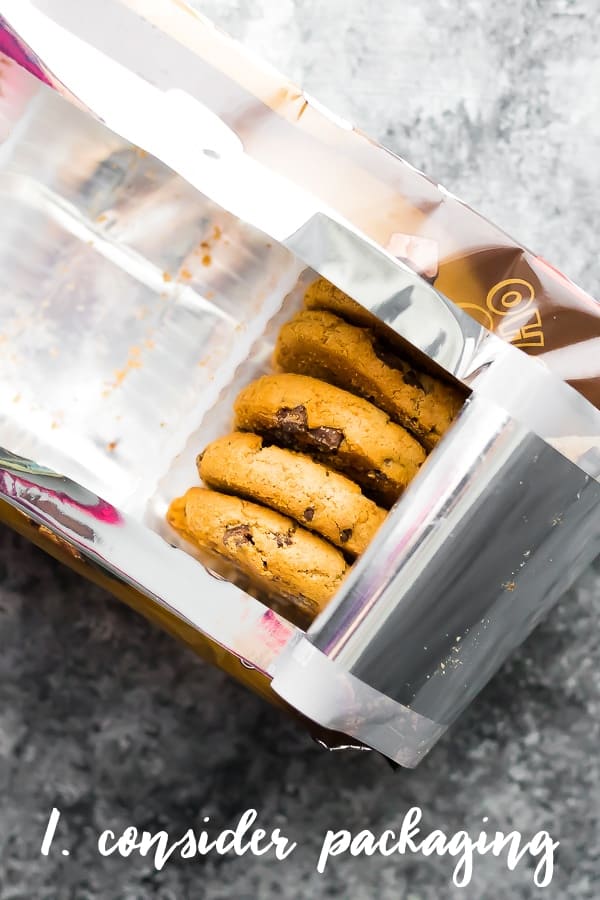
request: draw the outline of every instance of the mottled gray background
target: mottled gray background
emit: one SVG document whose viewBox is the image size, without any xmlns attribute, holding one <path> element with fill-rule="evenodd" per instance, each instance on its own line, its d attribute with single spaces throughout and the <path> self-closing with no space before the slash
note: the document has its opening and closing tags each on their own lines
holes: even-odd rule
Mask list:
<svg viewBox="0 0 600 900">
<path fill-rule="evenodd" d="M 394 772 L 376 755 L 325 754 L 279 714 L 118 604 L 4 529 L 0 533 L 0 890 L 3 900 L 66 898 L 101 900 L 338 897 L 353 900 L 406 900 L 534 898 L 596 900 L 600 894 L 600 652 L 598 645 L 600 566 L 592 568 L 416 772 Z M 600 10 L 597 0 L 360 0 L 197 0 L 197 6 L 301 83 L 326 104 L 344 114 L 544 254 L 593 293 L 600 294 L 597 236 L 600 224 L 600 57 L 597 50 Z M 426 828 L 478 830 L 485 814 L 499 829 L 517 828 L 527 835 L 546 827 L 561 843 L 554 883 L 544 893 L 531 887 L 531 873 L 524 865 L 510 876 L 501 860 L 477 860 L 471 887 L 461 892 L 451 888 L 449 859 L 375 858 L 334 861 L 323 878 L 314 873 L 320 842 L 326 828 L 395 828 L 414 804 L 423 807 Z M 223 828 L 249 806 L 257 806 L 268 828 L 279 825 L 302 846 L 287 862 L 278 865 L 260 858 L 172 861 L 159 875 L 143 860 L 99 859 L 93 838 L 105 827 L 167 828 L 175 838 L 209 814 Z M 38 855 L 41 837 L 52 805 L 64 811 L 54 853 L 47 859 Z M 60 846 L 72 848 L 68 860 L 59 855 Z"/>
</svg>

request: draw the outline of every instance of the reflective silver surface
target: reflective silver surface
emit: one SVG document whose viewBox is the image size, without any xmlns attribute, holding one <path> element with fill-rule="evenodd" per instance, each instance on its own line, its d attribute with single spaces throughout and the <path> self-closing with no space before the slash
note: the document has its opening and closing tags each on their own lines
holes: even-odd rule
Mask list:
<svg viewBox="0 0 600 900">
<path fill-rule="evenodd" d="M 226 425 L 206 425 L 207 416 L 228 422 L 232 406 L 222 396 L 238 378 L 249 380 L 269 363 L 263 334 L 303 267 L 290 253 L 214 205 L 153 158 L 144 155 L 45 88 L 23 109 L 0 99 L 0 108 L 15 114 L 10 134 L 0 147 L 0 287 L 2 295 L 0 331 L 0 418 L 4 446 L 65 474 L 125 511 L 144 516 L 155 499 L 158 481 L 165 479 L 201 422 L 204 442 Z M 168 502 L 186 482 L 173 476 L 166 486 L 160 518 Z M 29 78 L 15 68 L 11 78 L 24 76 L 26 89 Z"/>
<path fill-rule="evenodd" d="M 551 448 L 476 394 L 465 406 L 457 422 L 435 450 L 384 525 L 376 542 L 353 568 L 344 588 L 309 630 L 294 654 L 298 658 L 315 659 L 301 649 L 308 642 L 345 672 L 425 719 L 448 726 L 461 712 L 570 585 L 578 572 L 600 552 L 600 486 Z M 336 689 L 323 681 L 320 697 L 301 693 L 302 711 L 327 718 L 329 689 L 334 697 Z M 273 686 L 285 697 L 298 695 L 298 689 L 289 686 L 286 665 L 279 660 Z M 369 721 L 365 718 L 352 733 L 369 743 Z M 298 663 L 291 663 L 293 673 L 298 676 Z"/>
<path fill-rule="evenodd" d="M 195 456 L 206 443 L 229 427 L 232 391 L 267 369 L 271 347 L 264 335 L 303 268 L 289 253 L 211 203 L 155 159 L 145 155 L 15 67 L 2 70 L 0 113 L 7 128 L 0 149 L 0 442 L 0 496 L 126 584 L 134 586 L 148 597 L 148 607 L 158 604 L 262 671 L 296 629 L 236 585 L 213 578 L 199 561 L 169 545 L 181 544 L 163 518 L 169 501 L 197 479 Z"/>
<path fill-rule="evenodd" d="M 320 652 L 314 645 L 300 635 L 296 635 L 272 662 L 273 688 L 283 699 L 317 723 L 333 730 L 352 735 L 371 747 L 375 748 L 400 765 L 411 768 L 417 765 L 445 731 L 446 726 L 433 721 L 396 701 L 370 686 L 368 682 L 357 677 L 342 664 Z"/>
<path fill-rule="evenodd" d="M 600 475 L 598 458 L 600 445 L 600 412 L 538 362 L 489 332 L 373 240 L 366 231 L 305 187 L 301 178 L 284 177 L 258 160 L 247 128 L 255 116 L 260 124 L 262 103 L 167 34 L 151 26 L 157 8 L 168 21 L 178 22 L 174 5 L 133 0 L 109 0 L 90 6 L 82 18 L 79 0 L 0 0 L 0 14 L 15 35 L 29 48 L 45 76 L 56 87 L 124 137 L 156 156 L 217 204 L 287 247 L 301 260 L 388 322 L 400 335 L 465 384 L 501 404 L 513 418 L 550 443 L 594 478 Z M 521 385 L 530 371 L 540 389 L 553 396 L 552 413 Z M 518 390 L 504 391 L 505 380 L 517 380 Z M 496 364 L 499 372 L 489 374 Z"/>
<path fill-rule="evenodd" d="M 599 548 L 600 412 L 536 360 L 494 336 L 388 252 L 363 208 L 342 196 L 334 205 L 266 163 L 275 150 L 264 106 L 253 93 L 209 67 L 214 49 L 206 32 L 201 57 L 139 16 L 166 16 L 165 31 L 178 27 L 177 4 L 148 0 L 109 0 L 85 8 L 73 0 L 0 0 L 0 14 L 37 57 L 24 61 L 83 112 L 12 66 L 0 102 L 3 130 L 0 152 L 0 399 L 0 443 L 7 448 L 0 462 L 0 495 L 97 564 L 273 679 L 273 689 L 312 720 L 361 740 L 405 765 L 415 765 Z M 306 637 L 243 590 L 209 575 L 210 559 L 194 559 L 164 523 L 167 503 L 197 479 L 194 457 L 204 445 L 230 427 L 232 400 L 242 386 L 269 368 L 276 329 L 302 302 L 298 278 L 307 266 L 334 282 L 474 393 L 460 417 L 388 518 L 380 534 Z"/>
<path fill-rule="evenodd" d="M 94 563 L 148 597 L 148 603 L 157 603 L 261 671 L 267 671 L 273 658 L 296 633 L 296 629 L 252 597 L 227 582 L 214 578 L 189 555 L 171 546 L 131 517 L 122 513 L 110 504 L 68 479 L 4 450 L 0 450 L 0 496 L 40 525 L 48 529 Z"/>
<path fill-rule="evenodd" d="M 536 358 L 528 356 L 480 326 L 472 318 L 428 284 L 383 251 L 350 230 L 322 216 L 317 216 L 286 243 L 302 259 L 311 260 L 314 268 L 368 309 L 403 338 L 476 393 L 503 409 L 514 419 L 542 438 L 593 478 L 600 479 L 600 412 L 572 388 L 553 374 Z M 552 397 L 552 403 L 539 403 L 542 396 Z"/>
</svg>

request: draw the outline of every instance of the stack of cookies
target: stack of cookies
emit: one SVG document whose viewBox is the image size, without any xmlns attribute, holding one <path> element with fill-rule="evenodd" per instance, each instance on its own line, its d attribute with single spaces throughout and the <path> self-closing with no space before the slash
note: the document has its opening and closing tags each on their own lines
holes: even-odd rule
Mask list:
<svg viewBox="0 0 600 900">
<path fill-rule="evenodd" d="M 340 585 L 353 561 L 366 549 L 386 515 L 453 420 L 465 399 L 457 389 L 417 370 L 382 340 L 376 318 L 322 278 L 308 288 L 303 309 L 280 330 L 275 351 L 276 374 L 264 376 L 241 390 L 234 407 L 234 432 L 211 443 L 197 459 L 199 473 L 205 487 L 193 487 L 171 504 L 167 520 L 184 537 L 203 550 L 229 560 L 267 597 L 277 597 L 290 619 L 305 627 L 325 606 Z"/>
</svg>

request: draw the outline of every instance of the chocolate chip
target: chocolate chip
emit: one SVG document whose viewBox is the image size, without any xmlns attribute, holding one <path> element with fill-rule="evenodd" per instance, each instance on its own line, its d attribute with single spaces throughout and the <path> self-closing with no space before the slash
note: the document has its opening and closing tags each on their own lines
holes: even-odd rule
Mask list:
<svg viewBox="0 0 600 900">
<path fill-rule="evenodd" d="M 339 429 L 326 426 L 320 426 L 308 429 L 308 418 L 306 408 L 303 404 L 293 408 L 281 407 L 275 414 L 276 427 L 272 431 L 282 443 L 290 443 L 293 447 L 294 437 L 299 443 L 322 452 L 336 452 L 344 438 L 344 433 Z"/>
<path fill-rule="evenodd" d="M 307 433 L 315 443 L 317 449 L 329 452 L 337 451 L 344 438 L 344 432 L 339 429 L 325 426 L 321 426 L 315 428 L 309 429 Z"/>
<path fill-rule="evenodd" d="M 375 469 L 366 471 L 366 477 L 370 479 L 379 485 L 383 487 L 391 483 L 389 478 L 384 472 L 379 469 Z"/>
<path fill-rule="evenodd" d="M 354 531 L 350 528 L 340 531 L 340 541 L 342 544 L 347 543 L 352 536 L 353 532 Z"/>
<path fill-rule="evenodd" d="M 275 532 L 274 535 L 278 548 L 291 545 L 293 540 L 291 531 L 285 533 Z"/>
<path fill-rule="evenodd" d="M 312 521 L 314 517 L 315 509 L 311 507 L 309 507 L 304 510 L 303 514 L 303 518 L 308 522 L 312 522 Z"/>
<path fill-rule="evenodd" d="M 250 527 L 247 525 L 243 524 L 236 526 L 231 526 L 225 529 L 225 532 L 223 536 L 223 543 L 227 546 L 232 543 L 236 548 L 246 543 L 253 543 L 252 533 Z"/>
<path fill-rule="evenodd" d="M 308 418 L 306 408 L 303 404 L 292 408 L 288 407 L 282 407 L 275 412 L 275 425 L 269 431 L 276 441 L 286 446 L 294 447 L 296 443 L 301 444 L 308 442 Z"/>
<path fill-rule="evenodd" d="M 284 407 L 279 409 L 275 414 L 275 418 L 277 423 L 284 432 L 294 433 L 298 431 L 306 431 L 308 427 L 308 421 L 306 409 L 304 405 L 299 405 L 293 408 Z"/>
</svg>

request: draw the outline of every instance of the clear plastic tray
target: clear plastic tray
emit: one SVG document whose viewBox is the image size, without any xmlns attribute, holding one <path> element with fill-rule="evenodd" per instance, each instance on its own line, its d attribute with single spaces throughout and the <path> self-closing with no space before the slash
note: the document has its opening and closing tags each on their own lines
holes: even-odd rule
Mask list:
<svg viewBox="0 0 600 900">
<path fill-rule="evenodd" d="M 87 572 L 108 572 L 117 593 L 185 639 L 256 690 L 290 706 L 318 725 L 354 737 L 405 765 L 415 765 L 523 639 L 600 546 L 596 447 L 597 412 L 587 401 L 529 357 L 485 330 L 430 284 L 376 246 L 335 223 L 317 254 L 320 275 L 336 273 L 369 294 L 364 304 L 405 341 L 474 390 L 455 423 L 430 456 L 326 610 L 314 622 L 307 637 L 229 567 L 210 558 L 195 559 L 164 521 L 168 503 L 198 480 L 195 458 L 205 445 L 231 427 L 233 399 L 242 386 L 269 369 L 276 331 L 300 304 L 304 285 L 315 275 L 298 256 L 327 233 L 300 229 L 293 252 L 226 212 L 161 164 L 11 65 L 0 100 L 0 443 L 6 450 L 0 469 L 3 504 L 31 522 Z"/>
</svg>

